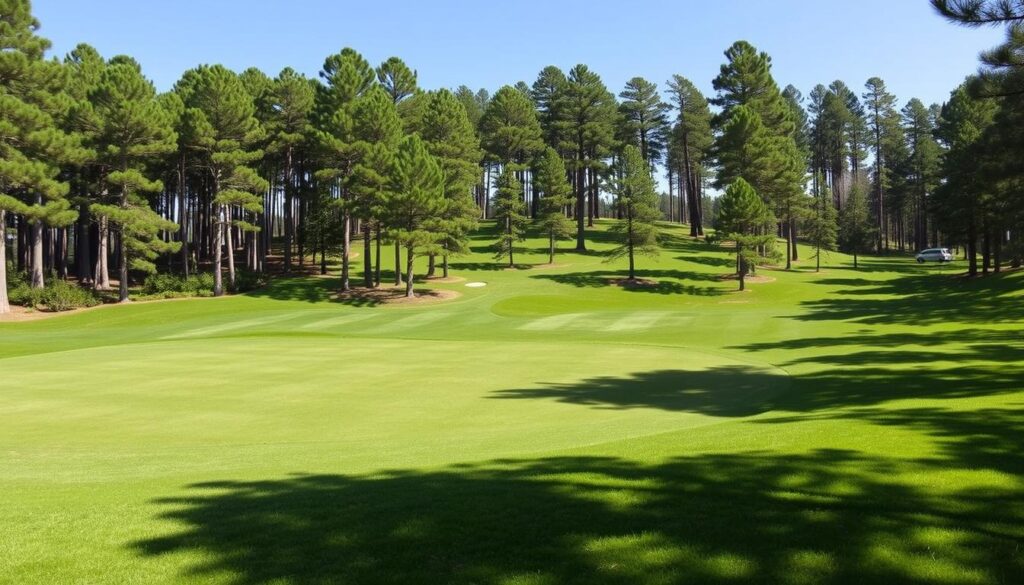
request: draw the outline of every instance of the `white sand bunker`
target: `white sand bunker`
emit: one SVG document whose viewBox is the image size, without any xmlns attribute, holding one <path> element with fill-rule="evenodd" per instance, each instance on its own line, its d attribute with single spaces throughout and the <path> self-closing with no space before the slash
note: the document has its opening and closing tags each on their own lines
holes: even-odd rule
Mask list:
<svg viewBox="0 0 1024 585">
<path fill-rule="evenodd" d="M 487 282 L 469 282 L 465 284 L 466 287 L 475 288 L 479 288 L 487 286 Z"/>
</svg>

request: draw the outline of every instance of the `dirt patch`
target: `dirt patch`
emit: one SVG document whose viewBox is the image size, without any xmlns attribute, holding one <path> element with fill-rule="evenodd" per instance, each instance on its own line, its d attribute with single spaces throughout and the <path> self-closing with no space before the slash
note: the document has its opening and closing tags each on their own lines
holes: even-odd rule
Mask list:
<svg viewBox="0 0 1024 585">
<path fill-rule="evenodd" d="M 86 307 L 57 312 L 29 308 L 15 305 L 11 305 L 11 313 L 0 314 L 0 323 L 7 322 L 24 322 L 41 320 L 56 317 L 70 315 L 92 310 L 98 309 L 109 306 L 116 306 L 116 304 L 109 304 L 105 305 L 101 304 L 93 307 Z"/>
<path fill-rule="evenodd" d="M 611 284 L 625 288 L 652 288 L 658 286 L 658 282 L 652 279 L 638 278 L 631 279 L 627 278 L 610 278 L 606 281 Z"/>
<path fill-rule="evenodd" d="M 398 287 L 393 286 L 370 289 L 362 288 L 353 289 L 346 292 L 338 293 L 337 300 L 360 303 L 396 305 L 427 304 L 448 301 L 461 296 L 459 292 L 448 290 L 428 290 L 414 291 L 415 296 L 411 298 L 405 296 L 405 285 Z"/>
</svg>

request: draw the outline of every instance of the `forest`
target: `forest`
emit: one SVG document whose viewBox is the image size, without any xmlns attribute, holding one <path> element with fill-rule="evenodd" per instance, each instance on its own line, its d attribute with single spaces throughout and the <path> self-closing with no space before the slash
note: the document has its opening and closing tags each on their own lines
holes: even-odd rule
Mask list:
<svg viewBox="0 0 1024 585">
<path fill-rule="evenodd" d="M 586 231 L 601 216 L 627 220 L 617 234 L 623 256 L 657 251 L 656 221 L 684 223 L 695 238 L 716 227 L 718 240 L 745 241 L 739 273 L 761 262 L 789 265 L 800 257 L 799 244 L 857 254 L 897 254 L 937 246 L 960 249 L 972 275 L 1020 265 L 1024 252 L 1019 235 L 1024 209 L 1020 178 L 1024 139 L 1017 130 L 1024 115 L 1021 22 L 1024 12 L 1017 2 L 933 1 L 936 9 L 952 21 L 972 26 L 1007 23 L 1007 43 L 983 54 L 984 69 L 953 90 L 943 105 L 892 95 L 879 77 L 848 84 L 840 79 L 802 90 L 773 79 L 771 57 L 743 40 L 728 47 L 711 97 L 682 75 L 675 75 L 662 86 L 637 75 L 615 94 L 589 66 L 545 67 L 531 84 L 522 80 L 496 90 L 419 88 L 415 69 L 396 56 L 374 66 L 351 47 L 326 57 L 316 79 L 287 68 L 272 76 L 253 67 L 237 73 L 217 64 L 186 70 L 170 92 L 159 94 L 130 55 L 103 56 L 84 43 L 60 59 L 50 59 L 27 0 L 3 1 L 0 68 L 3 134 L 0 138 L 0 312 L 9 311 L 9 300 L 32 303 L 54 281 L 68 281 L 90 291 L 116 290 L 122 302 L 144 282 L 173 287 L 200 273 L 214 295 L 253 286 L 268 272 L 288 273 L 308 265 L 327 271 L 328 256 L 341 254 L 340 290 L 380 286 L 383 277 L 413 294 L 413 257 L 428 257 L 427 277 L 447 271 L 449 258 L 464 254 L 480 219 L 494 219 L 505 226 L 494 245 L 495 255 L 514 264 L 515 249 L 527 228 L 547 234 L 552 262 L 560 240 L 575 241 L 575 251 L 587 250 Z M 733 201 L 747 188 L 756 196 L 744 206 Z"/>
</svg>

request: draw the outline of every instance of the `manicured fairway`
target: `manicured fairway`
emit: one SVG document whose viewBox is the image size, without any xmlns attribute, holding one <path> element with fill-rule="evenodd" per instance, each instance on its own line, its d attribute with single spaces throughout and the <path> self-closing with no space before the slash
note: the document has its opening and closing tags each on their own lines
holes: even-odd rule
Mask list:
<svg viewBox="0 0 1024 585">
<path fill-rule="evenodd" d="M 958 267 L 921 267 L 904 258 L 866 259 L 856 272 L 847 257 L 834 253 L 816 275 L 807 259 L 793 271 L 762 271 L 775 281 L 751 284 L 752 293 L 733 293 L 729 256 L 666 226 L 667 246 L 658 260 L 640 260 L 640 275 L 658 284 L 629 290 L 609 284 L 622 265 L 603 263 L 604 231 L 594 232 L 596 252 L 560 255 L 549 268 L 539 238 L 516 258 L 531 268 L 506 271 L 491 262 L 485 232 L 472 256 L 454 260 L 453 274 L 466 280 L 429 286 L 461 293 L 457 300 L 423 305 L 373 306 L 332 300 L 336 279 L 295 278 L 245 296 L 109 307 L 29 323 L 0 323 L 0 583 L 457 583 L 462 584 L 651 583 L 1024 583 L 1024 272 L 968 281 L 954 276 Z"/>
</svg>

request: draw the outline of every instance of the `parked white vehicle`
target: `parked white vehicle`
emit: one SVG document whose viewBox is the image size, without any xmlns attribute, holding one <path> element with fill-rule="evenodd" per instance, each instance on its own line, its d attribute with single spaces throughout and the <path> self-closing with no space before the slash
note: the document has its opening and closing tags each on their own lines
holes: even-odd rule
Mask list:
<svg viewBox="0 0 1024 585">
<path fill-rule="evenodd" d="M 941 263 L 953 261 L 953 256 L 949 249 L 943 248 L 924 249 L 915 256 L 918 263 L 933 262 L 939 262 Z"/>
</svg>

